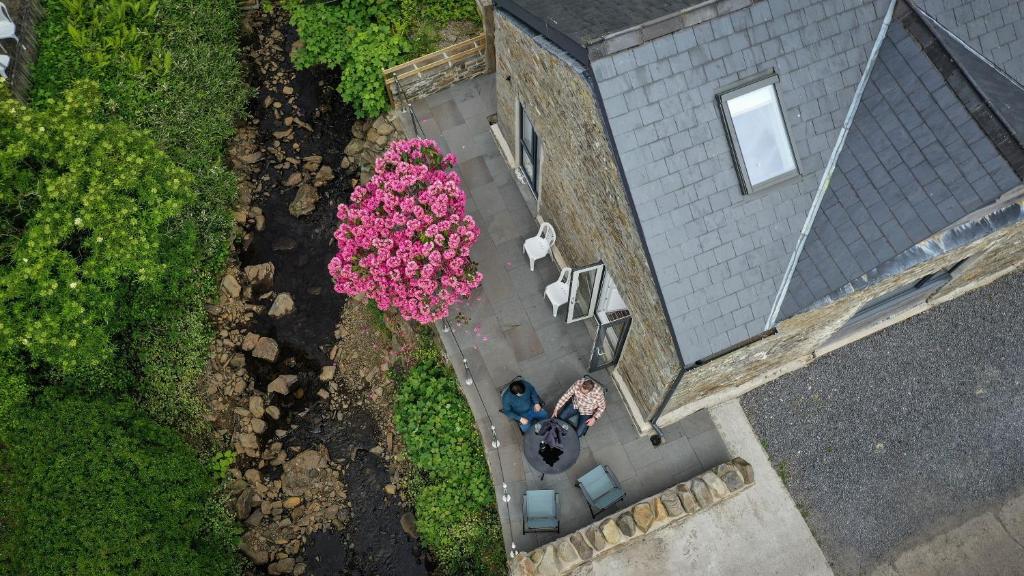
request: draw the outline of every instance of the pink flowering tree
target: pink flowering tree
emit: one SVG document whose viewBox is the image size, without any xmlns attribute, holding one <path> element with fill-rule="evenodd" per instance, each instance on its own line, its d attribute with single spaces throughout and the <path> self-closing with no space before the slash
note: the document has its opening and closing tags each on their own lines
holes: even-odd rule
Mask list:
<svg viewBox="0 0 1024 576">
<path fill-rule="evenodd" d="M 428 323 L 447 317 L 450 306 L 460 298 L 468 296 L 483 280 L 470 257 L 470 249 L 479 236 L 479 230 L 472 217 L 465 214 L 465 192 L 461 189 L 459 176 L 451 170 L 456 161 L 454 155 L 443 155 L 435 142 L 425 139 L 395 140 L 376 161 L 374 173 L 368 182 L 355 188 L 348 205 L 339 205 L 337 216 L 341 223 L 334 234 L 340 250 L 328 266 L 336 292 L 351 295 L 366 294 L 383 311 L 394 307 L 407 320 Z"/>
</svg>

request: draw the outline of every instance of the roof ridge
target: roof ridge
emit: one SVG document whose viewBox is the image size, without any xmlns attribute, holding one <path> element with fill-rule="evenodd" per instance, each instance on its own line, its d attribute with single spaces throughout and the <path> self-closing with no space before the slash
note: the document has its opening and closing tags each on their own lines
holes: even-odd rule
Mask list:
<svg viewBox="0 0 1024 576">
<path fill-rule="evenodd" d="M 840 154 L 845 146 L 846 138 L 860 104 L 863 93 L 878 57 L 882 45 L 887 35 L 898 0 L 891 0 L 872 48 L 845 119 L 837 137 L 836 143 L 826 165 L 807 216 L 774 300 L 765 325 L 765 331 L 775 326 L 794 273 L 824 196 L 827 191 Z"/>
</svg>

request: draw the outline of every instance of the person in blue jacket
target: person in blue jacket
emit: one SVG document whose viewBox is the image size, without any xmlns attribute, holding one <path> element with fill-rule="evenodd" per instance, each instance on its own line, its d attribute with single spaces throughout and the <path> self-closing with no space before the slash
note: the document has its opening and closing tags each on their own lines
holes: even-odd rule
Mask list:
<svg viewBox="0 0 1024 576">
<path fill-rule="evenodd" d="M 525 433 L 533 423 L 548 418 L 548 412 L 542 408 L 542 401 L 534 386 L 522 378 L 518 378 L 509 385 L 502 397 L 503 411 L 507 417 L 519 424 L 521 431 Z"/>
</svg>

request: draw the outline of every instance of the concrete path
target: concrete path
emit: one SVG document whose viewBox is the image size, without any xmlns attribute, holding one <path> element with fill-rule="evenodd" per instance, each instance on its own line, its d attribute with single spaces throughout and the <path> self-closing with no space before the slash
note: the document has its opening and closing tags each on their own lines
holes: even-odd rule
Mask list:
<svg viewBox="0 0 1024 576">
<path fill-rule="evenodd" d="M 832 575 L 825 558 L 764 452 L 736 400 L 711 409 L 711 416 L 730 452 L 742 455 L 755 469 L 755 484 L 745 492 L 671 527 L 656 531 L 619 551 L 599 558 L 577 570 L 579 576 L 600 576 L 690 574 L 706 576 L 734 576 L 745 574 L 764 576 L 821 576 Z"/>
<path fill-rule="evenodd" d="M 872 576 L 932 576 L 938 574 L 946 576 L 1018 576 L 1024 573 L 1024 494 L 1011 500 L 997 509 L 971 519 L 961 525 L 898 554 L 893 561 L 881 565 L 872 572 Z"/>
</svg>

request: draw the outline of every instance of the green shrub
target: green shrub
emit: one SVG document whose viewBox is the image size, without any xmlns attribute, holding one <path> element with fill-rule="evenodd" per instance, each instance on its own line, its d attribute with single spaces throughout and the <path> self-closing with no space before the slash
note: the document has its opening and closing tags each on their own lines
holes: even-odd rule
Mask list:
<svg viewBox="0 0 1024 576">
<path fill-rule="evenodd" d="M 28 576 L 57 575 L 218 575 L 237 574 L 234 551 L 237 535 L 219 503 L 212 499 L 218 485 L 206 467 L 172 430 L 154 423 L 130 402 L 104 399 L 57 398 L 52 389 L 32 404 L 19 407 L 14 416 L 0 424 L 0 573 Z"/>
<path fill-rule="evenodd" d="M 60 379 L 93 387 L 124 387 L 127 376 L 126 361 L 119 348 L 135 324 L 138 295 L 163 291 L 169 275 L 177 274 L 165 257 L 163 237 L 170 222 L 193 197 L 190 175 L 175 164 L 147 135 L 117 122 L 105 123 L 96 121 L 99 98 L 96 85 L 87 81 L 41 111 L 35 111 L 9 98 L 0 105 L 0 297 L 0 354 L 28 359 L 28 367 L 39 368 Z"/>
<path fill-rule="evenodd" d="M 405 445 L 408 457 L 420 475 L 409 485 L 413 496 L 421 539 L 434 555 L 442 573 L 456 575 L 474 574 L 487 575 L 503 572 L 504 562 L 503 544 L 489 471 L 473 415 L 450 369 L 441 363 L 436 349 L 428 348 L 420 353 L 420 360 L 405 377 L 397 392 L 394 415 L 395 425 Z"/>
<path fill-rule="evenodd" d="M 36 29 L 41 53 L 33 69 L 35 104 L 44 106 L 46 99 L 57 98 L 79 78 L 92 78 L 100 84 L 102 114 L 148 131 L 170 158 L 191 173 L 195 196 L 181 208 L 181 214 L 163 230 L 161 253 L 169 268 L 162 287 L 143 287 L 133 300 L 134 328 L 122 343 L 123 361 L 132 367 L 144 407 L 159 421 L 193 434 L 203 426 L 193 386 L 204 365 L 211 336 L 202 305 L 214 292 L 231 247 L 232 221 L 230 212 L 237 196 L 235 177 L 223 166 L 224 144 L 235 133 L 235 119 L 240 116 L 251 91 L 244 83 L 241 66 L 237 58 L 239 14 L 235 0 L 43 0 L 47 13 Z"/>
<path fill-rule="evenodd" d="M 450 21 L 479 20 L 474 0 L 345 0 L 329 3 L 302 3 L 298 0 L 290 0 L 286 6 L 302 40 L 301 48 L 295 52 L 294 63 L 300 69 L 322 64 L 342 72 L 338 90 L 343 100 L 353 106 L 358 117 L 365 118 L 377 116 L 386 110 L 389 104 L 382 74 L 383 70 L 431 50 L 440 29 Z"/>
</svg>

